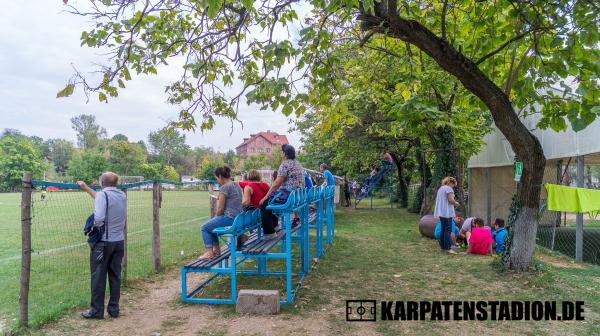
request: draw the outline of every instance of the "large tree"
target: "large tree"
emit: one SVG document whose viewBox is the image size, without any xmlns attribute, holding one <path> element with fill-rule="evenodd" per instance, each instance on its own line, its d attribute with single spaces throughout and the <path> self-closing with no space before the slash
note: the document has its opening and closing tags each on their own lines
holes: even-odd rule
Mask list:
<svg viewBox="0 0 600 336">
<path fill-rule="evenodd" d="M 136 143 L 130 143 L 126 141 L 116 141 L 112 140 L 108 147 L 110 169 L 121 175 L 138 175 L 140 165 L 146 162 L 146 153 L 142 147 Z"/>
<path fill-rule="evenodd" d="M 80 180 L 88 183 L 97 182 L 101 174 L 109 167 L 109 163 L 104 154 L 96 151 L 78 151 L 73 156 L 68 165 L 68 175 L 75 180 Z"/>
<path fill-rule="evenodd" d="M 182 157 L 185 151 L 189 150 L 189 146 L 185 143 L 185 135 L 180 133 L 177 129 L 171 129 L 167 127 L 151 132 L 148 137 L 149 150 L 151 154 L 155 155 L 160 163 L 171 165 L 177 157 Z"/>
<path fill-rule="evenodd" d="M 74 150 L 73 144 L 69 141 L 64 139 L 57 138 L 55 139 L 50 139 L 46 141 L 49 151 L 48 157 L 54 165 L 56 172 L 63 174 L 66 173 L 68 167 L 68 163 L 72 157 Z"/>
<path fill-rule="evenodd" d="M 106 130 L 102 127 L 97 124 L 96 119 L 94 115 L 82 114 L 71 118 L 72 127 L 77 133 L 78 146 L 83 149 L 92 149 L 98 146 L 100 142 L 100 140 L 106 137 Z"/>
<path fill-rule="evenodd" d="M 0 189 L 11 189 L 20 186 L 24 172 L 32 172 L 35 178 L 39 179 L 46 167 L 44 163 L 40 158 L 37 150 L 27 138 L 21 137 L 9 136 L 0 137 Z"/>
<path fill-rule="evenodd" d="M 115 97 L 131 76 L 131 70 L 138 74 L 156 74 L 158 66 L 173 58 L 185 59 L 181 78 L 167 87 L 170 102 L 183 105 L 177 125 L 186 128 L 211 128 L 215 121 L 214 115 L 236 117 L 236 107 L 246 91 L 247 102 L 258 102 L 287 114 L 304 112 L 306 96 L 296 86 L 305 74 L 325 78 L 339 64 L 329 51 L 336 37 L 356 28 L 358 22 L 365 33 L 356 46 L 372 47 L 370 38 L 377 35 L 403 41 L 419 49 L 421 57 L 430 57 L 439 68 L 456 78 L 473 97 L 473 102 L 489 109 L 496 125 L 507 139 L 524 167 L 517 197 L 518 211 L 513 231 L 514 238 L 507 264 L 513 269 L 524 270 L 531 267 L 537 227 L 536 219 L 545 158 L 540 144 L 518 117 L 533 112 L 533 105 L 543 114 L 538 126 L 564 130 L 567 118 L 578 131 L 594 120 L 598 111 L 599 33 L 597 28 L 600 8 L 594 1 L 584 0 L 475 1 L 469 0 L 444 1 L 344 0 L 335 2 L 309 1 L 317 15 L 306 19 L 307 27 L 300 31 L 300 43 L 293 43 L 275 33 L 298 19 L 294 0 L 270 1 L 266 0 L 250 1 L 184 0 L 175 2 L 158 0 L 145 2 L 109 0 L 94 4 L 89 11 L 72 10 L 95 20 L 94 29 L 82 33 L 82 43 L 92 47 L 106 47 L 108 64 L 103 68 L 104 76 L 99 83 L 90 83 L 79 72 L 57 96 L 69 96 L 79 83 L 86 93 L 97 93 L 99 100 L 106 101 L 108 96 Z M 243 83 L 243 91 L 232 94 L 222 86 L 232 85 L 235 79 Z M 548 87 L 561 84 L 574 94 L 558 95 Z"/>
</svg>

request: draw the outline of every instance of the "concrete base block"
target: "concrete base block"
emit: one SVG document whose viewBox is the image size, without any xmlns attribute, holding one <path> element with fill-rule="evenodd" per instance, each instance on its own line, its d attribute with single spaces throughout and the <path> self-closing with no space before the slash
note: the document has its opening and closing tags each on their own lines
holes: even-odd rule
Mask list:
<svg viewBox="0 0 600 336">
<path fill-rule="evenodd" d="M 265 315 L 276 314 L 280 313 L 280 293 L 276 290 L 257 290 L 245 289 L 239 291 L 236 306 L 236 313 Z"/>
</svg>

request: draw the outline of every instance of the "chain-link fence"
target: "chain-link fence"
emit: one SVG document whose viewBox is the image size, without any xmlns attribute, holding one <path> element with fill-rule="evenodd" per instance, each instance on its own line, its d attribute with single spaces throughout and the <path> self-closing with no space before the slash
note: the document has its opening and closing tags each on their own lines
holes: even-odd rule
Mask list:
<svg viewBox="0 0 600 336">
<path fill-rule="evenodd" d="M 35 181 L 31 194 L 31 259 L 28 303 L 29 324 L 34 326 L 57 318 L 66 309 L 87 306 L 90 297 L 89 260 L 89 248 L 83 233 L 83 225 L 86 219 L 93 211 L 94 202 L 87 193 L 77 190 L 75 185 L 39 182 Z M 155 258 L 158 253 L 162 266 L 179 263 L 181 259 L 190 257 L 201 248 L 200 225 L 209 218 L 209 193 L 197 187 L 169 182 L 155 183 L 160 189 L 156 194 L 161 196 L 157 202 L 153 196 L 153 181 L 135 183 L 135 187 L 119 186 L 127 195 L 126 251 L 127 255 L 123 263 L 123 281 L 131 281 L 153 273 L 155 269 Z M 0 259 L 0 312 L 7 316 L 16 316 L 15 307 L 19 307 L 18 298 L 21 268 L 21 238 L 19 229 L 10 231 L 14 236 L 8 240 L 10 249 L 14 255 L 3 255 Z M 155 234 L 160 234 L 160 253 L 153 251 L 153 240 Z M 157 231 L 153 224 L 157 219 L 159 226 Z M 158 216 L 153 215 L 157 204 Z"/>
<path fill-rule="evenodd" d="M 570 213 L 551 211 L 546 209 L 546 201 L 542 199 L 541 204 L 537 235 L 537 244 L 549 249 L 560 253 L 572 258 L 576 258 L 576 214 Z M 600 265 L 600 219 L 596 219 L 587 214 L 583 214 L 583 242 L 582 249 L 583 253 L 582 258 L 583 261 Z"/>
</svg>

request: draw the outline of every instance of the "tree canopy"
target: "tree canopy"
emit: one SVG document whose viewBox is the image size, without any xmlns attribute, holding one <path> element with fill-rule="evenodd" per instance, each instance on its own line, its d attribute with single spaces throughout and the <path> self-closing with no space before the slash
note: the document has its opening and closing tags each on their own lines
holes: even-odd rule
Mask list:
<svg viewBox="0 0 600 336">
<path fill-rule="evenodd" d="M 0 137 L 0 189 L 9 189 L 20 185 L 24 172 L 32 172 L 34 177 L 39 179 L 47 165 L 39 158 L 39 154 L 30 141 L 26 138 L 21 136 L 16 137 L 9 134 Z"/>
<path fill-rule="evenodd" d="M 515 222 L 514 250 L 508 262 L 511 269 L 528 269 L 532 261 L 537 212 L 545 158 L 539 142 L 520 121 L 519 116 L 541 112 L 539 126 L 562 130 L 570 123 L 575 130 L 580 130 L 593 121 L 600 111 L 598 78 L 600 63 L 598 22 L 600 6 L 589 0 L 474 1 L 468 0 L 447 1 L 345 0 L 330 3 L 317 0 L 305 2 L 315 10 L 300 21 L 298 13 L 300 1 L 199 1 L 195 0 L 171 1 L 120 2 L 107 0 L 82 9 L 71 7 L 71 12 L 93 18 L 94 28 L 81 34 L 81 43 L 91 47 L 104 48 L 108 63 L 100 70 L 105 74 L 99 82 L 90 83 L 82 73 L 77 73 L 57 96 L 69 96 L 79 84 L 86 94 L 95 93 L 100 101 L 115 97 L 133 75 L 157 73 L 159 67 L 175 59 L 184 59 L 180 78 L 166 87 L 169 102 L 182 105 L 179 120 L 173 124 L 185 128 L 211 128 L 217 115 L 236 118 L 236 107 L 242 99 L 288 114 L 304 114 L 309 97 L 301 84 L 308 77 L 322 85 L 336 85 L 335 72 L 342 66 L 334 50 L 341 41 L 352 41 L 355 47 L 374 49 L 393 55 L 410 56 L 402 62 L 411 62 L 414 55 L 425 60 L 411 67 L 411 73 L 419 75 L 420 80 L 412 79 L 398 89 L 406 101 L 427 84 L 428 75 L 447 74 L 450 85 L 436 93 L 446 103 L 437 108 L 448 107 L 455 90 L 464 87 L 468 106 L 489 110 L 495 124 L 505 136 L 524 166 L 517 199 L 519 213 Z M 298 40 L 292 42 L 280 33 L 303 24 Z M 404 50 L 386 47 L 388 40 L 405 42 Z M 447 127 L 443 133 L 444 141 L 453 142 L 453 135 Z M 320 96 L 323 101 L 338 99 L 338 93 Z M 430 63 L 426 74 L 419 68 Z M 241 89 L 230 90 L 236 83 Z"/>
<path fill-rule="evenodd" d="M 77 132 L 78 145 L 80 148 L 89 149 L 96 148 L 99 144 L 101 139 L 106 138 L 106 130 L 102 127 L 97 124 L 95 116 L 91 115 L 82 114 L 71 118 L 72 128 Z"/>
</svg>

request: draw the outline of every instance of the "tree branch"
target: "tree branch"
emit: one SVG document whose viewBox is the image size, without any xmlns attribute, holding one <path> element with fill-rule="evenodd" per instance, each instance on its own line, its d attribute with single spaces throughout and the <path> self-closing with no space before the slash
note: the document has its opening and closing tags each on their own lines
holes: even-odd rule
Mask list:
<svg viewBox="0 0 600 336">
<path fill-rule="evenodd" d="M 447 0 L 444 0 L 443 5 L 441 16 L 441 38 L 444 40 L 446 40 L 446 18 L 448 2 Z"/>
<path fill-rule="evenodd" d="M 489 53 L 485 55 L 475 62 L 476 65 L 479 65 L 489 58 L 493 56 L 501 51 L 509 45 L 514 42 L 519 40 L 532 33 L 549 30 L 553 28 L 552 26 L 548 26 L 550 27 L 546 27 L 534 29 L 521 33 L 508 40 L 497 48 Z"/>
</svg>

